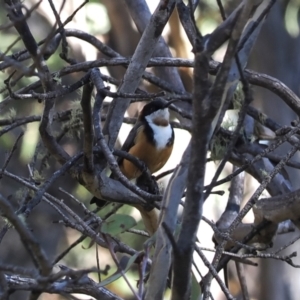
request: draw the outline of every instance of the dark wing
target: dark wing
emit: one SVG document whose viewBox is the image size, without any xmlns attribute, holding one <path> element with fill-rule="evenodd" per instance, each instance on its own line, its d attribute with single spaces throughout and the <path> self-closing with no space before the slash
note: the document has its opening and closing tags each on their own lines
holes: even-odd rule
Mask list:
<svg viewBox="0 0 300 300">
<path fill-rule="evenodd" d="M 172 134 L 169 140 L 168 141 L 167 146 L 172 146 L 174 144 L 174 140 L 175 136 L 174 133 L 174 129 L 172 125 L 171 126 L 172 130 Z"/>
<path fill-rule="evenodd" d="M 141 121 L 137 121 L 130 131 L 127 138 L 124 143 L 121 149 L 123 151 L 124 151 L 128 152 L 135 142 L 135 138 L 137 134 L 139 129 L 143 124 L 143 122 Z M 107 203 L 105 200 L 96 198 L 97 197 L 93 197 L 90 203 L 96 203 L 98 207 L 102 207 L 106 205 Z M 119 165 L 122 163 L 123 159 L 124 158 L 118 157 L 117 161 Z M 114 174 L 111 174 L 111 178 L 115 179 L 113 175 Z"/>
<path fill-rule="evenodd" d="M 127 138 L 121 148 L 122 151 L 124 151 L 128 152 L 130 148 L 134 145 L 135 141 L 136 133 L 137 135 L 138 129 L 144 124 L 140 121 L 137 121 L 133 128 L 131 130 Z M 90 202 L 91 204 L 96 203 L 97 206 L 101 208 L 105 206 L 107 203 L 107 201 L 93 197 Z M 117 161 L 119 165 L 121 164 L 123 159 L 120 157 L 118 157 Z M 114 177 L 112 173 L 110 177 L 114 179 Z"/>
<path fill-rule="evenodd" d="M 127 138 L 121 148 L 122 151 L 129 152 L 130 148 L 131 148 L 134 146 L 135 142 L 135 138 L 137 135 L 139 129 L 143 124 L 143 122 L 139 121 L 136 122 L 136 123 L 129 133 Z M 118 160 L 117 160 L 119 164 L 120 165 L 123 159 L 122 158 L 118 158 Z"/>
</svg>

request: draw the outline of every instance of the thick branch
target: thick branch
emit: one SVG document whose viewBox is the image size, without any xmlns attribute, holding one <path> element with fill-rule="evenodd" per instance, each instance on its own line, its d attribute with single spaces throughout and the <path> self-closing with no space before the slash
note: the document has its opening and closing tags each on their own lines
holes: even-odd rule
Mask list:
<svg viewBox="0 0 300 300">
<path fill-rule="evenodd" d="M 163 30 L 173 10 L 175 4 L 175 0 L 170 0 L 168 1 L 161 1 L 151 18 L 143 34 L 130 63 L 124 77 L 123 83 L 118 91 L 126 93 L 135 92 L 139 84 L 145 69 Z M 123 116 L 131 101 L 127 99 L 114 99 L 110 107 L 107 120 L 104 127 L 104 134 L 109 137 L 108 143 L 109 149 L 113 148 L 119 132 L 122 122 Z"/>
</svg>

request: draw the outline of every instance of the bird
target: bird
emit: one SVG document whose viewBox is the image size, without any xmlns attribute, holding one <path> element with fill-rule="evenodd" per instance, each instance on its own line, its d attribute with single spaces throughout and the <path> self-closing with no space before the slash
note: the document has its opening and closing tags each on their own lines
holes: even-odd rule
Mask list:
<svg viewBox="0 0 300 300">
<path fill-rule="evenodd" d="M 122 148 L 122 149 L 142 161 L 152 174 L 160 170 L 165 165 L 172 153 L 174 142 L 174 129 L 170 122 L 170 113 L 168 107 L 176 100 L 168 101 L 160 98 L 151 101 L 144 106 L 139 114 L 137 122 L 128 136 Z M 149 211 L 148 211 L 140 205 L 134 205 L 140 212 L 145 225 L 146 229 L 150 235 L 153 235 L 157 228 L 158 224 L 158 213 L 155 208 Z M 130 180 L 135 180 L 139 178 L 142 173 L 140 169 L 127 159 L 121 159 L 119 162 L 119 167 L 122 173 Z M 91 201 L 91 203 L 95 203 L 99 206 L 103 205 L 105 202 L 94 197 Z"/>
</svg>

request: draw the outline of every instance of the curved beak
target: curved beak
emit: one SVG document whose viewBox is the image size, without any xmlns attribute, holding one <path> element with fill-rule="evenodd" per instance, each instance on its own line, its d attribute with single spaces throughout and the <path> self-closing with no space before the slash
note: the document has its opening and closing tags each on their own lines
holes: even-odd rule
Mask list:
<svg viewBox="0 0 300 300">
<path fill-rule="evenodd" d="M 164 106 L 164 108 L 167 108 L 168 107 L 175 102 L 179 101 L 179 99 L 173 99 L 175 100 L 168 101 Z"/>
</svg>

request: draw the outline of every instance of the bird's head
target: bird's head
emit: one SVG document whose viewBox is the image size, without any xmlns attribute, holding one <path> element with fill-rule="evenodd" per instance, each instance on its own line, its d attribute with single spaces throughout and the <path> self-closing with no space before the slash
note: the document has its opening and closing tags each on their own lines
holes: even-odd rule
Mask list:
<svg viewBox="0 0 300 300">
<path fill-rule="evenodd" d="M 178 100 L 167 101 L 162 99 L 155 99 L 144 106 L 142 110 L 139 115 L 139 119 L 141 120 L 145 120 L 154 124 L 162 126 L 167 126 L 169 123 L 169 116 L 170 116 L 168 107 L 174 102 Z"/>
</svg>

